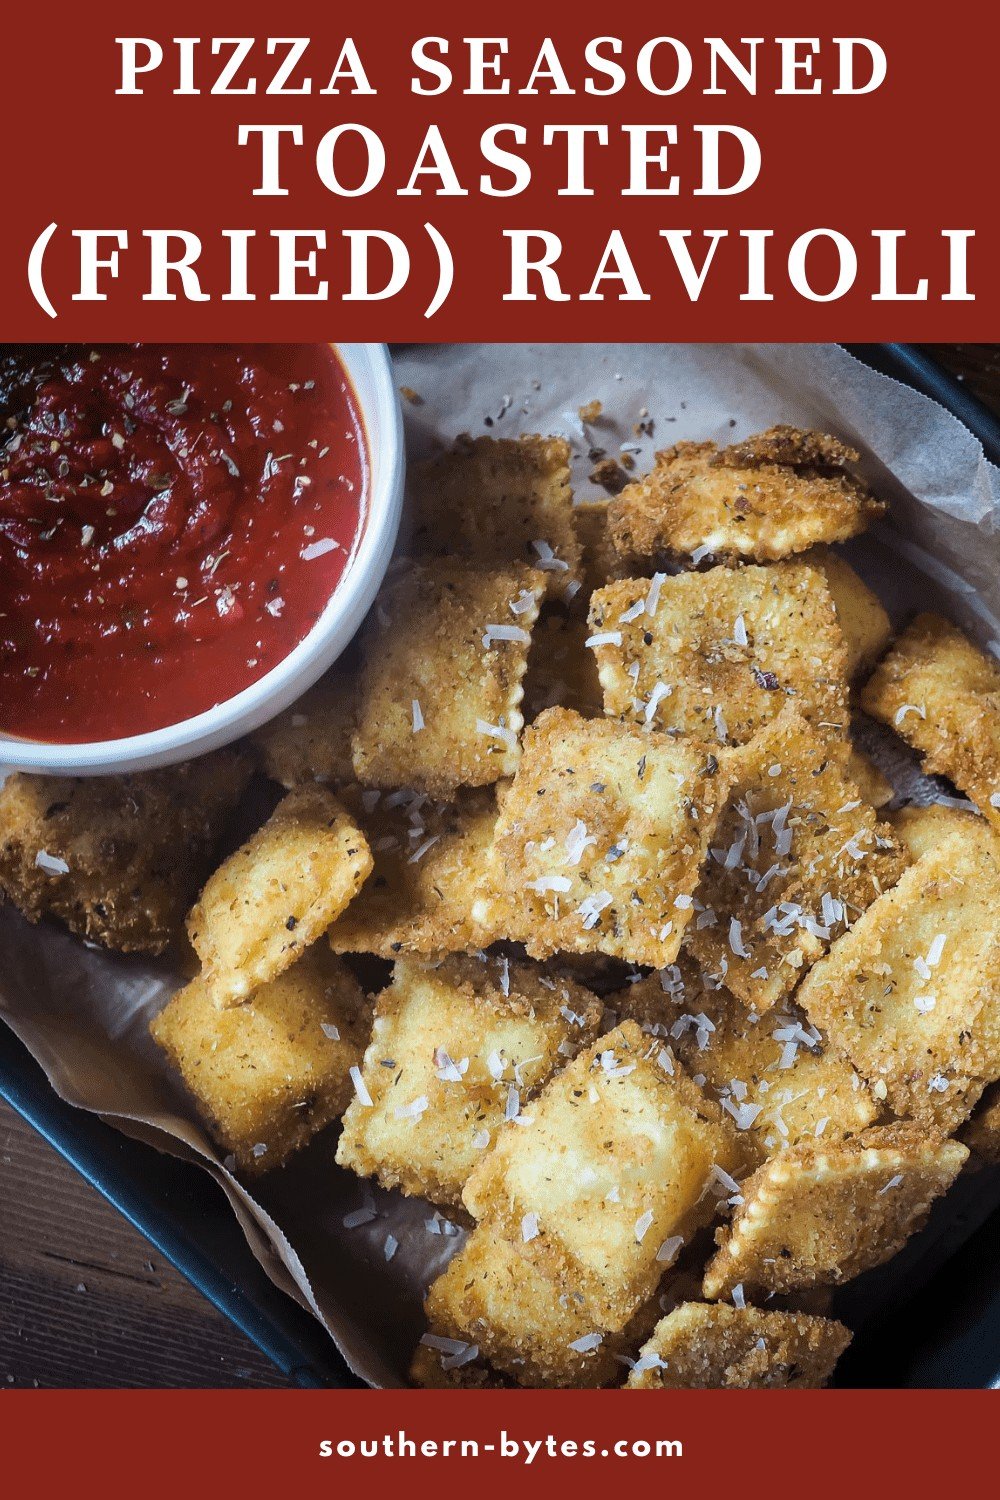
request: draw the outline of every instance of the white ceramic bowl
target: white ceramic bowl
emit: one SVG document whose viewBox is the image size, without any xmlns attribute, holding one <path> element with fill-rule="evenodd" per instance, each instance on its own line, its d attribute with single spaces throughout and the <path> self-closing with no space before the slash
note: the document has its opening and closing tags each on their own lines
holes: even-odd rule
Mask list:
<svg viewBox="0 0 1000 1500">
<path fill-rule="evenodd" d="M 142 770 L 171 764 L 216 749 L 255 729 L 291 704 L 331 666 L 357 631 L 375 596 L 391 557 L 401 516 L 404 470 L 404 447 L 401 408 L 393 379 L 388 348 L 383 344 L 339 344 L 333 345 L 352 384 L 368 442 L 370 481 L 367 520 L 356 552 L 330 600 L 308 635 L 269 673 L 229 699 L 200 714 L 158 730 L 126 738 L 78 744 L 36 742 L 0 733 L 0 768 L 59 774 L 85 775 Z"/>
</svg>

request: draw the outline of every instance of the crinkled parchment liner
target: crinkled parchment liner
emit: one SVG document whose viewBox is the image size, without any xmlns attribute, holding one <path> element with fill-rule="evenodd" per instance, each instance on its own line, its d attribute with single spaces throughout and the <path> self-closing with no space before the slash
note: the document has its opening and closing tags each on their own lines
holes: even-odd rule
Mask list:
<svg viewBox="0 0 1000 1500">
<path fill-rule="evenodd" d="M 834 346 L 542 346 L 413 346 L 396 357 L 397 382 L 418 396 L 405 404 L 409 452 L 420 455 L 461 433 L 562 432 L 572 441 L 577 494 L 590 493 L 588 450 L 596 445 L 614 454 L 622 442 L 638 444 L 637 469 L 648 468 L 654 450 L 682 438 L 733 440 L 778 421 L 815 426 L 844 436 L 864 454 L 864 469 L 875 490 L 892 500 L 892 520 L 850 547 L 852 560 L 897 617 L 916 607 L 942 607 L 986 644 L 1000 639 L 1000 477 L 969 432 L 938 404 L 864 367 Z M 0 1014 L 28 1047 L 65 1101 L 97 1113 L 127 1134 L 202 1165 L 222 1186 L 254 1253 L 273 1282 L 322 1320 L 356 1373 L 376 1386 L 400 1384 L 421 1325 L 420 1295 L 462 1240 L 427 1205 L 369 1188 L 334 1164 L 335 1128 L 325 1131 L 286 1168 L 246 1188 L 226 1170 L 147 1035 L 148 1022 L 178 982 L 164 965 L 113 956 L 84 945 L 51 924 L 33 928 L 10 910 L 0 913 Z M 877 739 L 876 752 L 901 791 L 927 799 L 934 789 L 916 774 L 913 759 Z M 342 1218 L 367 1202 L 377 1210 L 372 1221 L 348 1231 Z M 585 431 L 577 409 L 595 398 L 604 403 L 601 419 Z M 652 418 L 653 436 L 636 437 L 634 427 Z M 390 1232 L 400 1247 L 387 1263 L 384 1244 Z"/>
</svg>

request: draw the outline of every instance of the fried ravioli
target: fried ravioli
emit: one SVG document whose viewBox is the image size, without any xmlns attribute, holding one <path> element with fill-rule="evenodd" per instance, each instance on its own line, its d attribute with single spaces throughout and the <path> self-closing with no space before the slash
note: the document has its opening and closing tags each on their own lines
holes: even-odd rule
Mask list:
<svg viewBox="0 0 1000 1500">
<path fill-rule="evenodd" d="M 842 740 L 848 725 L 846 698 L 846 648 L 823 574 L 807 565 L 789 563 L 770 567 L 716 568 L 706 572 L 621 581 L 595 592 L 590 603 L 590 643 L 597 657 L 606 713 L 652 728 L 701 740 L 715 747 L 744 744 L 790 702 L 825 737 Z"/>
<path fill-rule="evenodd" d="M 720 561 L 777 561 L 818 544 L 845 540 L 858 533 L 885 510 L 847 470 L 859 455 L 833 437 L 780 425 L 720 451 L 713 442 L 682 442 L 657 454 L 653 471 L 627 487 L 610 503 L 609 527 L 614 546 L 622 555 L 655 559 L 662 555 L 699 560 L 706 555 Z"/>
<path fill-rule="evenodd" d="M 373 866 L 365 836 L 339 802 L 325 789 L 314 783 L 289 792 L 263 826 L 210 877 L 187 921 L 188 936 L 203 966 L 204 980 L 220 1005 L 239 1003 L 290 966 L 348 905 Z"/>
<path fill-rule="evenodd" d="M 250 764 L 237 753 L 225 751 L 171 768 L 122 776 L 75 778 L 14 774 L 0 787 L 0 892 L 33 923 L 50 914 L 85 939 L 122 952 L 161 953 L 182 930 L 184 914 L 209 870 L 218 839 L 250 776 Z"/>
<path fill-rule="evenodd" d="M 626 1383 L 626 1389 L 812 1389 L 824 1387 L 852 1337 L 849 1330 L 837 1321 L 801 1314 L 719 1304 L 684 1303 L 662 1320 L 641 1350 Z"/>
<path fill-rule="evenodd" d="M 674 961 L 691 909 L 691 899 L 727 786 L 717 763 L 709 769 L 702 749 L 607 720 L 587 720 L 562 708 L 545 711 L 526 732 L 523 757 L 517 776 L 503 799 L 490 858 L 490 893 L 474 908 L 485 927 L 525 944 L 532 957 L 543 958 L 557 952 L 600 952 L 629 961 L 657 966 Z"/>
<path fill-rule="evenodd" d="M 1000 665 L 977 648 L 958 628 L 935 614 L 920 614 L 899 637 L 866 684 L 860 702 L 865 711 L 891 727 L 921 754 L 925 771 L 948 778 L 973 801 L 995 828 L 1000 830 Z"/>
<path fill-rule="evenodd" d="M 532 629 L 545 588 L 544 574 L 522 566 L 484 571 L 466 563 L 437 561 L 410 565 L 382 589 L 366 628 L 357 725 L 353 739 L 353 766 L 361 784 L 388 790 L 405 787 L 447 798 L 460 786 L 485 786 L 514 773 L 520 752 L 522 686 Z"/>
<path fill-rule="evenodd" d="M 411 476 L 412 526 L 409 545 L 414 555 L 465 556 L 487 569 L 497 566 L 497 559 L 545 571 L 551 597 L 568 599 L 581 585 L 581 550 L 574 525 L 568 444 L 559 437 L 524 436 L 513 440 L 489 438 L 460 439 L 453 451 L 416 467 Z"/>
<path fill-rule="evenodd" d="M 348 1071 L 360 1062 L 370 1023 L 370 1009 L 359 986 L 342 961 L 315 947 L 280 977 L 262 986 L 242 1005 L 220 1010 L 210 989 L 198 978 L 179 991 L 152 1023 L 151 1033 L 178 1071 L 222 1152 L 231 1153 L 241 1171 L 256 1175 L 280 1166 L 319 1130 L 342 1114 L 353 1091 Z"/>
<path fill-rule="evenodd" d="M 713 1299 L 730 1296 L 738 1286 L 749 1296 L 794 1292 L 817 1285 L 839 1284 L 893 1257 L 925 1220 L 932 1202 L 950 1187 L 969 1154 L 962 1144 L 928 1134 L 909 1122 L 878 1127 L 841 1142 L 801 1144 L 767 1162 L 742 1185 L 743 1202 L 736 1212 L 731 1229 L 720 1231 L 720 1247 L 705 1271 L 704 1296 Z"/>
<path fill-rule="evenodd" d="M 594 1041 L 603 1008 L 594 996 L 566 979 L 555 980 L 537 965 L 494 958 L 453 956 L 436 965 L 397 961 L 391 984 L 377 998 L 371 1043 L 365 1055 L 362 1077 L 366 1099 L 359 1092 L 348 1108 L 337 1153 L 337 1162 L 381 1183 L 447 1206 L 461 1206 L 463 1186 L 474 1167 L 490 1148 L 505 1120 L 515 1117 L 547 1080 L 582 1048 Z"/>
</svg>

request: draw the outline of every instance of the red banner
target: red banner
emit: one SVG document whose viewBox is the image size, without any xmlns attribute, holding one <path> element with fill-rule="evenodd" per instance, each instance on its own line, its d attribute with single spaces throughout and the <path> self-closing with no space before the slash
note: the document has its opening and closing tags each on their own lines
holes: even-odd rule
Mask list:
<svg viewBox="0 0 1000 1500">
<path fill-rule="evenodd" d="M 45 7 L 14 6 L 5 18 L 5 82 L 0 106 L 9 159 L 0 267 L 5 339 L 605 339 L 1000 339 L 1000 228 L 987 161 L 995 134 L 994 71 L 1000 17 L 994 7 L 936 16 L 933 32 L 912 6 L 855 0 L 808 10 L 786 0 L 755 8 L 724 0 L 707 9 L 614 9 L 586 0 L 559 15 L 519 2 L 482 16 L 450 0 L 417 7 L 231 4 L 178 0 L 166 10 L 110 1 L 63 12 L 57 25 Z"/>
<path fill-rule="evenodd" d="M 992 1393 L 980 1392 L 392 1392 L 8 1392 L 0 1398 L 0 1431 L 9 1493 L 57 1494 L 98 1487 L 106 1500 L 131 1500 L 139 1490 L 149 1500 L 225 1485 L 226 1494 L 256 1496 L 267 1493 L 408 1494 L 427 1486 L 480 1496 L 547 1495 L 562 1481 L 576 1494 L 609 1494 L 625 1486 L 654 1494 L 703 1493 L 715 1487 L 749 1500 L 797 1490 L 814 1497 L 877 1492 L 930 1495 L 993 1478 Z"/>
</svg>

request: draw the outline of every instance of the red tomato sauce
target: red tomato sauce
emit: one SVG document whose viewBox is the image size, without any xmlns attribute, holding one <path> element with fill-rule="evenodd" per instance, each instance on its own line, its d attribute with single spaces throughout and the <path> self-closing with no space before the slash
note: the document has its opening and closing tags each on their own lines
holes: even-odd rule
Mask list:
<svg viewBox="0 0 1000 1500">
<path fill-rule="evenodd" d="M 61 743 L 105 740 L 166 727 L 223 702 L 271 670 L 305 637 L 337 587 L 360 536 L 366 515 L 369 466 L 362 423 L 348 379 L 330 346 L 0 346 L 0 730 L 26 738 Z"/>
</svg>

